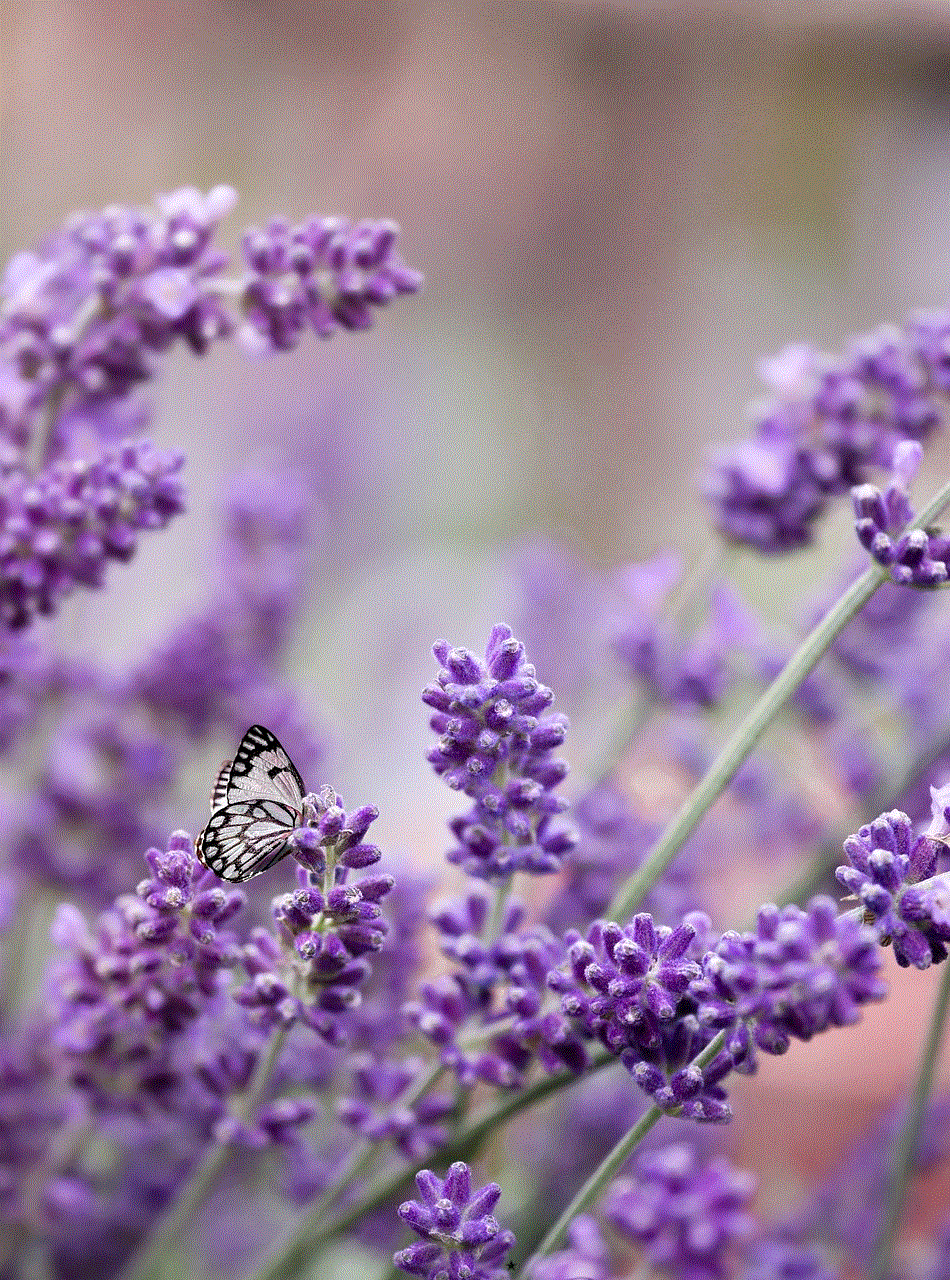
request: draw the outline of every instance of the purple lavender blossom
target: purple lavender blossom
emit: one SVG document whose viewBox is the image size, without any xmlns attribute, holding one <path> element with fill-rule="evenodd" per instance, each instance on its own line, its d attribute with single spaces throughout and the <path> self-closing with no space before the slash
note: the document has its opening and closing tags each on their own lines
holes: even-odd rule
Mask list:
<svg viewBox="0 0 950 1280">
<path fill-rule="evenodd" d="M 74 907 L 62 905 L 54 926 L 54 939 L 64 957 L 52 967 L 48 987 L 57 1043 L 69 1068 L 71 1079 L 95 1108 L 126 1106 L 135 1112 L 174 1099 L 178 1074 L 175 1062 L 175 1048 L 209 1005 L 217 1000 L 237 956 L 236 940 L 225 925 L 243 905 L 243 894 L 227 889 L 196 860 L 192 838 L 182 831 L 170 836 L 167 852 L 152 848 L 146 856 L 153 875 L 100 916 L 92 930 Z"/>
<path fill-rule="evenodd" d="M 710 596 L 709 618 L 705 626 L 689 639 L 679 637 L 670 623 L 661 618 L 661 608 L 682 573 L 682 563 L 677 556 L 665 555 L 628 568 L 620 577 L 626 603 L 614 634 L 614 649 L 628 676 L 640 681 L 653 699 L 662 704 L 691 708 L 711 708 L 721 701 L 732 678 L 736 653 L 749 646 L 754 631 L 750 616 L 733 590 L 721 583 L 714 587 Z"/>
<path fill-rule="evenodd" d="M 134 553 L 140 532 L 166 527 L 171 518 L 183 510 L 183 489 L 177 477 L 183 462 L 182 455 L 158 451 L 146 442 L 124 444 L 101 454 L 92 461 L 61 461 L 34 475 L 18 465 L 7 466 L 0 477 L 0 622 L 11 628 L 23 628 L 39 614 L 50 614 L 76 586 L 100 587 L 109 560 L 127 561 Z"/>
<path fill-rule="evenodd" d="M 110 207 L 98 213 L 76 214 L 38 249 L 18 254 L 8 263 L 0 290 L 0 430 L 21 447 L 32 437 L 44 404 L 54 395 L 62 405 L 121 398 L 154 375 L 153 359 L 180 339 L 200 353 L 215 339 L 229 335 L 231 325 L 218 293 L 220 275 L 229 260 L 211 244 L 214 234 L 237 200 L 231 188 L 218 187 L 205 196 L 191 187 L 157 197 L 153 209 Z"/>
<path fill-rule="evenodd" d="M 789 1242 L 778 1238 L 772 1239 L 766 1238 L 757 1242 L 750 1251 L 750 1257 L 739 1275 L 741 1280 L 840 1280 L 840 1271 L 830 1266 L 813 1247 Z"/>
<path fill-rule="evenodd" d="M 646 1153 L 636 1160 L 632 1175 L 615 1183 L 605 1202 L 606 1217 L 623 1237 L 642 1248 L 653 1265 L 662 1268 L 677 1280 L 723 1280 L 732 1275 L 737 1249 L 751 1236 L 754 1226 L 749 1207 L 757 1184 L 749 1173 L 735 1168 L 723 1156 L 703 1161 L 688 1143 L 677 1143 Z"/>
<path fill-rule="evenodd" d="M 337 1114 L 346 1125 L 371 1141 L 390 1140 L 408 1160 L 415 1161 L 425 1158 L 445 1140 L 448 1131 L 445 1121 L 454 1109 L 455 1101 L 450 1094 L 429 1092 L 410 1106 L 402 1101 L 413 1083 L 425 1073 L 425 1063 L 417 1057 L 395 1062 L 360 1054 L 352 1063 L 353 1093 L 340 1099 L 337 1104 Z"/>
<path fill-rule="evenodd" d="M 609 1257 L 596 1221 L 591 1215 L 583 1214 L 572 1220 L 567 1233 L 567 1247 L 534 1263 L 530 1271 L 531 1280 L 608 1280 L 610 1274 Z"/>
<path fill-rule="evenodd" d="M 421 984 L 416 997 L 404 1006 L 407 1020 L 438 1047 L 441 1060 L 468 1086 L 478 1080 L 503 1088 L 520 1085 L 529 1066 L 537 1059 L 548 1072 L 567 1068 L 580 1073 L 588 1063 L 584 1045 L 549 996 L 549 974 L 564 958 L 564 945 L 543 925 L 519 931 L 525 908 L 517 902 L 508 902 L 497 940 L 484 937 L 489 913 L 487 900 L 481 894 L 469 894 L 462 901 L 437 904 L 430 915 L 443 935 L 442 952 L 457 963 L 453 972 Z M 464 1043 L 471 1035 L 475 1046 Z"/>
<path fill-rule="evenodd" d="M 708 918 L 697 912 L 690 915 L 676 928 L 656 927 L 648 913 L 641 913 L 625 928 L 613 923 L 595 922 L 584 940 L 575 931 L 567 934 L 568 962 L 566 970 L 552 968 L 547 984 L 561 996 L 561 1009 L 566 1018 L 613 1051 L 658 1108 L 694 1119 L 725 1121 L 731 1114 L 719 1081 L 735 1067 L 735 1059 L 728 1053 L 720 1053 L 704 1070 L 691 1065 L 693 1058 L 712 1041 L 715 1032 L 702 1026 L 695 1016 L 695 1004 L 690 993 L 702 972 L 698 959 L 711 931 Z"/>
<path fill-rule="evenodd" d="M 247 321 L 241 333 L 250 346 L 276 351 L 293 350 L 307 329 L 326 339 L 338 329 L 363 330 L 372 327 L 375 308 L 385 305 L 398 295 L 416 293 L 421 286 L 421 275 L 403 264 L 395 251 L 399 228 L 389 221 L 367 221 L 351 224 L 340 218 L 313 218 L 296 226 L 275 218 L 263 228 L 249 229 L 242 240 L 247 272 L 241 286 L 241 300 Z"/>
<path fill-rule="evenodd" d="M 936 874 L 939 849 L 950 834 L 950 786 L 931 790 L 933 818 L 929 832 L 915 837 L 910 817 L 897 810 L 886 812 L 843 842 L 849 865 L 837 868 L 836 877 L 862 905 L 865 921 L 872 925 L 883 944 L 892 943 L 898 964 L 922 969 L 947 958 L 950 941 L 950 886 L 945 875 Z"/>
<path fill-rule="evenodd" d="M 878 564 L 888 568 L 895 583 L 902 586 L 932 587 L 947 581 L 950 559 L 950 539 L 935 531 L 910 527 L 914 518 L 908 495 L 909 484 L 919 467 L 922 454 L 921 446 L 915 441 L 904 441 L 895 448 L 889 484 L 884 491 L 868 483 L 852 488 L 852 498 L 855 514 L 855 530 L 861 543 Z"/>
<path fill-rule="evenodd" d="M 788 347 L 759 368 L 772 396 L 753 408 L 753 437 L 718 449 L 704 487 L 719 528 L 727 537 L 768 554 L 782 554 L 810 544 L 815 523 L 831 497 L 867 482 L 871 469 L 889 467 L 896 445 L 905 440 L 923 440 L 944 420 L 945 360 L 940 344 L 948 321 L 945 313 L 921 314 L 911 317 L 903 329 L 888 325 L 853 341 L 842 357 L 823 356 L 804 345 Z"/>
<path fill-rule="evenodd" d="M 692 995 L 698 1002 L 699 1023 L 710 1029 L 727 1029 L 729 1052 L 749 1070 L 754 1069 L 756 1047 L 768 1053 L 784 1053 L 792 1037 L 806 1040 L 832 1026 L 850 1025 L 859 1019 L 861 1004 L 883 998 L 886 989 L 879 975 L 881 963 L 875 932 L 852 915 L 839 915 L 836 904 L 829 898 L 815 897 L 806 911 L 796 906 L 759 908 L 754 932 L 727 932 L 702 960 L 703 977 L 692 985 Z"/>
<path fill-rule="evenodd" d="M 505 1258 L 516 1242 L 512 1232 L 501 1227 L 491 1213 L 502 1194 L 497 1184 L 489 1183 L 477 1191 L 472 1188 L 470 1170 L 466 1164 L 459 1161 L 450 1167 L 444 1181 L 427 1169 L 415 1175 L 421 1199 L 406 1202 L 399 1207 L 400 1217 L 422 1240 L 395 1254 L 394 1263 L 400 1270 L 429 1280 L 502 1280 L 506 1275 Z"/>
<path fill-rule="evenodd" d="M 342 1043 L 346 1036 L 345 1013 L 360 1003 L 360 987 L 371 973 L 367 956 L 380 948 L 387 929 L 379 904 L 393 887 L 392 875 L 375 873 L 349 883 L 350 871 L 371 868 L 381 857 L 378 849 L 363 839 L 379 811 L 369 805 L 347 815 L 340 798 L 329 786 L 317 794 L 304 797 L 304 820 L 289 836 L 293 854 L 300 863 L 297 890 L 274 899 L 272 914 L 277 932 L 256 928 L 242 955 L 248 979 L 234 997 L 264 1026 L 288 1026 L 300 1019 L 330 1043 Z"/>
<path fill-rule="evenodd" d="M 468 813 L 450 822 L 458 844 L 446 855 L 471 875 L 490 880 L 506 879 L 518 871 L 540 874 L 557 870 L 565 853 L 574 846 L 574 835 L 564 824 L 554 821 L 568 803 L 553 792 L 567 774 L 567 765 L 552 754 L 563 743 L 567 728 L 566 717 L 547 713 L 555 695 L 537 680 L 534 667 L 526 661 L 524 648 L 505 625 L 495 625 L 489 638 L 484 663 L 468 650 L 451 648 L 446 641 L 437 642 L 433 651 L 442 668 L 435 683 L 425 688 L 422 700 L 435 710 L 429 724 L 440 735 L 439 744 L 426 755 L 438 775 L 475 801 Z"/>
</svg>

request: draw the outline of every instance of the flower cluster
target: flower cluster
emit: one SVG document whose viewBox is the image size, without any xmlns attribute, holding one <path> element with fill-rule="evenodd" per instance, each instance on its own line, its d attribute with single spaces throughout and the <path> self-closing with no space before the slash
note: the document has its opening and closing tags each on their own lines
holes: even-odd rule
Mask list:
<svg viewBox="0 0 950 1280">
<path fill-rule="evenodd" d="M 133 1109 L 174 1103 L 178 1078 L 175 1047 L 221 992 L 238 955 L 235 935 L 225 927 L 245 901 L 242 893 L 224 888 L 197 860 L 191 837 L 180 831 L 170 837 L 167 852 L 152 848 L 146 856 L 153 875 L 138 886 L 135 894 L 122 897 L 90 929 L 78 911 L 66 905 L 60 908 L 52 936 L 64 955 L 50 976 L 48 999 L 53 1009 L 56 1040 L 69 1066 L 73 1083 L 87 1095 L 90 1105 L 115 1107 L 120 1100 Z"/>
<path fill-rule="evenodd" d="M 280 351 L 295 345 L 304 326 L 326 337 L 335 328 L 369 328 L 374 307 L 420 288 L 420 276 L 400 263 L 395 251 L 398 229 L 389 222 L 348 224 L 337 219 L 312 219 L 295 229 L 278 222 L 244 237 L 245 271 L 242 279 L 226 279 L 230 258 L 215 243 L 215 235 L 238 197 L 223 185 L 205 195 L 191 187 L 158 196 L 150 209 L 111 206 L 99 212 L 77 214 L 36 249 L 18 254 L 7 264 L 0 285 L 0 620 L 8 627 L 25 627 L 39 613 L 51 613 L 76 586 L 101 587 L 108 560 L 129 560 L 142 531 L 162 528 L 183 509 L 180 455 L 131 442 L 149 416 L 132 393 L 156 376 L 159 360 L 179 343 L 197 355 L 239 332 Z"/>
<path fill-rule="evenodd" d="M 784 1053 L 792 1038 L 806 1040 L 832 1026 L 846 1026 L 859 1020 L 861 1004 L 884 997 L 886 990 L 880 976 L 881 961 L 876 933 L 852 915 L 840 915 L 833 899 L 816 896 L 807 908 L 764 906 L 758 911 L 754 931 L 726 933 L 702 960 L 702 978 L 692 985 L 692 994 L 698 1002 L 697 1016 L 704 1027 L 728 1030 L 728 1047 L 737 1061 L 754 1062 L 755 1047 L 769 1053 Z"/>
<path fill-rule="evenodd" d="M 921 446 L 915 441 L 904 441 L 895 449 L 890 483 L 884 491 L 871 484 L 858 485 L 852 491 L 856 532 L 862 545 L 880 565 L 887 567 L 896 584 L 906 586 L 933 587 L 947 580 L 950 561 L 950 539 L 934 531 L 911 527 L 913 515 L 908 496 L 908 487 L 919 466 L 922 454 Z"/>
<path fill-rule="evenodd" d="M 736 1066 L 731 1054 L 719 1053 L 705 1069 L 693 1065 L 693 1060 L 714 1038 L 697 1020 L 691 990 L 703 972 L 698 961 L 710 931 L 709 919 L 695 912 L 676 927 L 656 926 L 648 913 L 640 913 L 625 928 L 613 923 L 595 922 L 584 939 L 569 931 L 567 968 L 551 970 L 547 984 L 560 995 L 562 1012 L 572 1023 L 598 1039 L 617 1056 L 642 1089 L 664 1111 L 710 1121 L 726 1121 L 731 1115 L 720 1081 Z"/>
<path fill-rule="evenodd" d="M 431 1280 L 501 1280 L 506 1275 L 505 1258 L 516 1242 L 511 1231 L 500 1227 L 492 1212 L 502 1192 L 497 1184 L 489 1183 L 476 1191 L 472 1186 L 470 1169 L 461 1161 L 451 1166 L 444 1180 L 427 1169 L 416 1175 L 416 1184 L 422 1199 L 407 1201 L 399 1207 L 399 1216 L 422 1240 L 395 1254 L 395 1266 L 409 1274 Z"/>
<path fill-rule="evenodd" d="M 690 1144 L 676 1143 L 638 1157 L 632 1175 L 615 1183 L 604 1206 L 607 1218 L 621 1236 L 642 1248 L 653 1265 L 685 1280 L 725 1280 L 734 1273 L 735 1252 L 752 1234 L 755 1226 L 749 1209 L 757 1185 L 749 1173 L 735 1168 L 722 1156 L 704 1162 Z"/>
<path fill-rule="evenodd" d="M 247 273 L 241 284 L 240 297 L 246 320 L 243 333 L 250 344 L 277 351 L 293 350 L 308 329 L 325 339 L 338 329 L 361 330 L 372 327 L 374 309 L 391 301 L 396 295 L 416 293 L 422 284 L 419 273 L 403 265 L 396 252 L 398 228 L 389 221 L 368 221 L 351 224 L 337 217 L 314 217 L 296 226 L 275 218 L 264 227 L 246 231 L 242 244 Z"/>
<path fill-rule="evenodd" d="M 442 953 L 455 962 L 454 972 L 420 984 L 416 997 L 404 1006 L 408 1021 L 439 1048 L 441 1061 L 469 1085 L 476 1080 L 502 1087 L 517 1086 L 536 1059 L 550 1072 L 565 1067 L 580 1072 L 588 1062 L 582 1041 L 549 999 L 549 975 L 563 959 L 564 945 L 544 926 L 520 930 L 525 910 L 517 901 L 507 904 L 497 939 L 487 938 L 488 902 L 481 894 L 471 893 L 460 901 L 438 904 L 430 915 L 442 935 Z"/>
<path fill-rule="evenodd" d="M 620 581 L 626 604 L 615 629 L 614 650 L 629 677 L 638 680 L 656 703 L 688 708 L 712 708 L 721 702 L 733 677 L 736 654 L 748 646 L 752 636 L 751 619 L 732 589 L 720 583 L 711 593 L 708 622 L 691 638 L 680 638 L 661 612 L 683 571 L 679 557 L 664 555 L 626 569 Z"/>
<path fill-rule="evenodd" d="M 902 440 L 923 440 L 944 422 L 943 398 L 948 390 L 946 342 L 950 327 L 950 313 L 943 311 L 914 315 L 903 328 L 888 325 L 855 340 L 841 357 L 825 357 L 806 345 L 789 346 L 759 367 L 771 397 L 753 408 L 753 437 L 719 450 L 705 485 L 718 527 L 726 536 L 768 554 L 783 553 L 809 544 L 814 524 L 831 497 L 866 483 L 871 469 L 889 467 L 895 448 Z"/>
<path fill-rule="evenodd" d="M 450 824 L 458 845 L 446 855 L 471 875 L 490 880 L 506 879 L 516 872 L 543 873 L 556 871 L 574 843 L 573 832 L 555 820 L 567 805 L 554 791 L 567 775 L 567 765 L 552 754 L 563 744 L 568 726 L 564 716 L 548 713 L 554 694 L 537 680 L 534 667 L 526 660 L 524 648 L 505 625 L 493 627 L 483 661 L 466 649 L 452 649 L 445 640 L 437 642 L 433 649 L 441 668 L 436 682 L 425 688 L 422 700 L 435 710 L 429 724 L 441 737 L 427 757 L 438 775 L 475 801 L 471 810 Z"/>
<path fill-rule="evenodd" d="M 288 1025 L 300 1019 L 333 1044 L 346 1038 L 345 1023 L 341 1016 L 360 1002 L 359 988 L 371 971 L 366 957 L 379 949 L 387 929 L 378 905 L 394 885 L 391 874 L 371 874 L 349 884 L 349 871 L 373 866 L 381 856 L 377 847 L 363 840 L 378 811 L 370 805 L 347 814 L 339 796 L 328 786 L 319 793 L 304 797 L 304 819 L 288 837 L 293 853 L 300 863 L 297 889 L 274 900 L 272 911 L 276 934 L 259 928 L 242 953 L 249 980 L 235 997 L 266 1024 Z"/>
<path fill-rule="evenodd" d="M 950 789 L 932 790 L 934 818 L 929 832 L 915 837 L 911 820 L 905 813 L 896 810 L 883 814 L 848 838 L 843 845 L 849 865 L 837 868 L 836 877 L 862 905 L 865 920 L 873 926 L 881 940 L 892 944 L 898 964 L 922 969 L 947 957 L 950 940 L 950 887 L 946 875 L 936 875 L 940 844 L 950 829 L 946 813 L 950 807 Z"/>
</svg>

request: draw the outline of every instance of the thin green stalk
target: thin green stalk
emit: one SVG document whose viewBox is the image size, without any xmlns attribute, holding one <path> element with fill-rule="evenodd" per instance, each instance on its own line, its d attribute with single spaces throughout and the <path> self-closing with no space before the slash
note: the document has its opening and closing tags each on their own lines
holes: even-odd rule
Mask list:
<svg viewBox="0 0 950 1280">
<path fill-rule="evenodd" d="M 576 1216 L 594 1205 L 603 1191 L 639 1143 L 665 1113 L 654 1106 L 642 1116 L 629 1132 L 620 1140 L 583 1185 L 547 1233 L 535 1252 L 525 1261 L 518 1273 L 517 1280 L 525 1280 L 533 1264 L 551 1254 L 561 1242 L 570 1224 Z M 693 1061 L 692 1065 L 701 1068 L 709 1064 L 717 1055 L 725 1043 L 726 1033 L 722 1030 Z"/>
<path fill-rule="evenodd" d="M 886 568 L 873 564 L 852 585 L 805 639 L 776 678 L 737 728 L 703 778 L 671 821 L 653 852 L 640 869 L 621 886 L 607 912 L 608 918 L 622 920 L 631 916 L 711 806 L 717 800 L 779 711 L 820 660 L 836 637 L 890 576 Z M 950 485 L 949 481 L 915 519 L 915 526 L 927 527 L 950 502 Z"/>
<path fill-rule="evenodd" d="M 931 1092 L 933 1078 L 942 1043 L 950 1000 L 950 960 L 944 964 L 926 1043 L 922 1052 L 917 1079 L 903 1126 L 893 1149 L 882 1223 L 869 1273 L 869 1280 L 886 1280 L 891 1275 L 895 1239 L 902 1216 L 925 1109 Z"/>
<path fill-rule="evenodd" d="M 225 1141 L 213 1145 L 182 1187 L 179 1194 L 147 1239 L 143 1247 L 131 1260 L 123 1274 L 122 1280 L 150 1280 L 163 1274 L 165 1261 L 175 1249 L 180 1247 L 192 1219 L 212 1188 L 233 1153 L 233 1148 Z M 275 1063 L 286 1041 L 289 1028 L 281 1027 L 276 1030 L 264 1052 L 259 1059 L 252 1079 L 235 1109 L 235 1115 L 244 1124 L 250 1119 L 271 1077 Z"/>
<path fill-rule="evenodd" d="M 866 806 L 865 817 L 856 816 L 853 830 L 891 805 L 910 788 L 915 780 L 927 774 L 936 762 L 950 751 L 950 734 L 945 734 L 925 751 L 914 757 L 898 776 L 887 780 L 878 787 Z M 831 870 L 842 862 L 842 838 L 830 838 L 822 843 L 814 856 L 795 879 L 775 898 L 777 905 L 783 906 L 793 903 L 803 903 L 819 889 Z"/>
<path fill-rule="evenodd" d="M 624 919 L 632 915 L 713 803 L 717 800 L 779 711 L 820 660 L 836 637 L 890 576 L 886 568 L 873 564 L 852 585 L 805 639 L 727 742 L 703 778 L 671 821 L 654 851 L 639 870 L 621 886 L 607 912 L 609 919 Z M 950 485 L 949 481 L 914 519 L 915 527 L 928 527 L 950 502 Z"/>
<path fill-rule="evenodd" d="M 253 1280 L 293 1280 L 301 1274 L 315 1252 L 331 1239 L 358 1223 L 365 1215 L 390 1202 L 412 1183 L 414 1169 L 403 1166 L 378 1180 L 360 1200 L 333 1219 L 318 1222 L 312 1210 L 264 1263 Z M 593 1058 L 586 1072 L 581 1075 L 567 1071 L 548 1077 L 517 1093 L 457 1134 L 432 1155 L 430 1164 L 442 1168 L 459 1159 L 471 1159 L 486 1141 L 516 1115 L 540 1103 L 561 1089 L 583 1080 L 617 1061 L 614 1055 L 604 1051 Z"/>
</svg>

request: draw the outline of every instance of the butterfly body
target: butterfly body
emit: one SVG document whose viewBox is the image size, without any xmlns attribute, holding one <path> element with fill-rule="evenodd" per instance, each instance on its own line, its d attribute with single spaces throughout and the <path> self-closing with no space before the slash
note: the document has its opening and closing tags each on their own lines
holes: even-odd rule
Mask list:
<svg viewBox="0 0 950 1280">
<path fill-rule="evenodd" d="M 211 817 L 196 840 L 196 852 L 203 864 L 224 880 L 239 882 L 249 879 L 267 870 L 291 851 L 290 836 L 302 824 L 306 812 L 304 784 L 295 766 L 275 736 L 263 726 L 253 725 L 244 735 L 233 760 L 224 762 L 219 771 L 211 795 Z"/>
</svg>

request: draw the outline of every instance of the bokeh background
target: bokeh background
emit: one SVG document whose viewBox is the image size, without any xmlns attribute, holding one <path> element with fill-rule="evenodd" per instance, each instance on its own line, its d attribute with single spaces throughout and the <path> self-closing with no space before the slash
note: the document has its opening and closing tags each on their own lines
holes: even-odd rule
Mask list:
<svg viewBox="0 0 950 1280">
<path fill-rule="evenodd" d="M 589 4 L 336 3 L 0 0 L 0 247 L 5 257 L 77 208 L 148 200 L 156 190 L 231 182 L 243 197 L 233 229 L 276 213 L 394 217 L 403 227 L 406 258 L 426 273 L 427 291 L 384 316 L 373 334 L 305 348 L 289 359 L 251 363 L 229 350 L 198 364 L 182 359 L 159 391 L 159 436 L 186 449 L 192 512 L 113 577 L 107 616 L 98 597 L 72 600 L 60 624 L 69 644 L 124 656 L 202 592 L 217 496 L 230 472 L 275 454 L 314 458 L 331 536 L 296 674 L 309 701 L 338 737 L 338 786 L 357 803 L 380 803 L 382 836 L 428 856 L 440 854 L 438 822 L 417 829 L 420 806 L 431 819 L 453 808 L 420 762 L 427 733 L 416 690 L 429 676 L 428 645 L 437 634 L 474 646 L 513 604 L 510 565 L 526 541 L 553 536 L 595 569 L 645 556 L 671 543 L 689 551 L 704 536 L 695 479 L 709 443 L 741 433 L 758 357 L 802 336 L 828 346 L 918 305 L 945 303 L 950 289 L 950 16 L 942 4 L 723 3 Z M 777 1203 L 894 1092 L 913 1066 L 915 1011 L 929 1007 L 929 975 L 913 974 L 857 1034 L 831 1036 L 768 1065 L 737 1105 L 740 1155 L 763 1176 L 767 1197 Z M 592 749 L 576 724 L 577 758 Z"/>
</svg>

